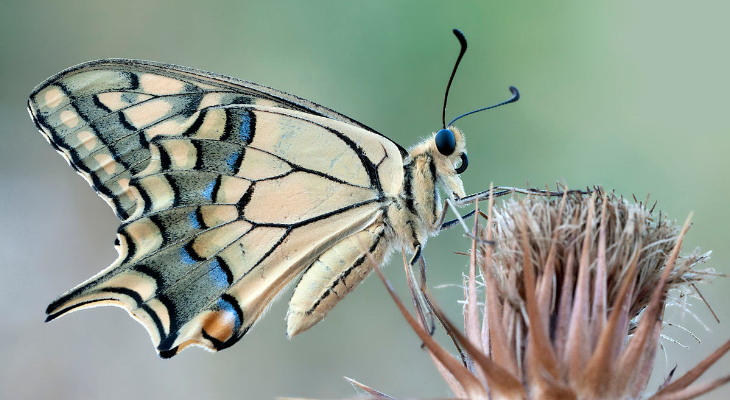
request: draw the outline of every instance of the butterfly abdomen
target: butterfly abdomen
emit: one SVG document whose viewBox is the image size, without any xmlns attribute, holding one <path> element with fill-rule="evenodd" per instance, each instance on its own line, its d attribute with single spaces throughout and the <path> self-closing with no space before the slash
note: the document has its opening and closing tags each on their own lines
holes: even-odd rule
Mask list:
<svg viewBox="0 0 730 400">
<path fill-rule="evenodd" d="M 319 256 L 317 260 L 308 267 L 298 283 L 290 301 L 286 319 L 287 323 L 287 337 L 292 337 L 308 329 L 323 319 L 333 307 L 349 293 L 371 272 L 373 267 L 379 267 L 388 253 L 391 249 L 391 240 L 386 235 L 383 222 L 380 218 L 366 229 L 342 240 Z"/>
</svg>

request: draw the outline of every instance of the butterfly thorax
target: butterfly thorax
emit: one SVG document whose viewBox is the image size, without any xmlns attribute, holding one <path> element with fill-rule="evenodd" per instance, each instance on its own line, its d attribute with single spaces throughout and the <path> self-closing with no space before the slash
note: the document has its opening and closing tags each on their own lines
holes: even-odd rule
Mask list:
<svg viewBox="0 0 730 400">
<path fill-rule="evenodd" d="M 437 181 L 450 197 L 461 197 L 465 196 L 462 182 L 455 170 L 455 165 L 459 160 L 458 154 L 464 151 L 464 143 L 463 134 L 456 128 L 450 127 L 454 132 L 456 138 L 457 149 L 452 156 L 445 156 L 439 153 L 436 149 L 434 138 L 435 134 L 424 140 L 412 148 L 404 161 L 404 172 L 403 187 L 399 198 L 393 200 L 393 204 L 388 207 L 386 214 L 388 220 L 400 245 L 412 251 L 423 245 L 429 236 L 436 233 L 440 228 L 439 222 L 443 211 L 443 204 L 437 186 Z"/>
</svg>

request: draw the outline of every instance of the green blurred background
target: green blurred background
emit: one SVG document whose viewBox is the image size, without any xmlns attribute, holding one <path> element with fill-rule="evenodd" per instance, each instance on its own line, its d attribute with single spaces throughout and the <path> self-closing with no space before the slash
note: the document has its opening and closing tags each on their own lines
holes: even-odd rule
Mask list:
<svg viewBox="0 0 730 400">
<path fill-rule="evenodd" d="M 664 212 L 681 221 L 692 211 L 696 212 L 686 247 L 715 250 L 709 265 L 724 273 L 730 272 L 728 181 L 730 139 L 728 123 L 730 3 L 723 1 L 556 1 L 552 2 L 340 1 L 34 1 L 3 1 L 0 5 L 0 138 L 0 242 L 0 399 L 106 399 L 159 398 L 267 399 L 282 396 L 338 398 L 354 396 L 354 391 L 341 377 L 347 375 L 397 397 L 444 397 L 450 394 L 377 279 L 368 279 L 315 328 L 290 341 L 284 336 L 287 293 L 237 346 L 215 355 L 193 348 L 170 360 L 159 360 L 144 329 L 118 308 L 102 308 L 78 313 L 44 325 L 44 307 L 57 296 L 111 263 L 117 257 L 112 245 L 118 220 L 82 179 L 75 174 L 36 131 L 24 108 L 32 87 L 51 75 L 78 62 L 107 57 L 140 58 L 191 66 L 269 85 L 331 107 L 376 129 L 407 147 L 439 127 L 444 86 L 459 47 L 450 30 L 456 26 L 466 33 L 470 47 L 452 89 L 448 116 L 507 99 L 509 84 L 519 87 L 523 97 L 517 104 L 464 119 L 459 124 L 468 137 L 470 168 L 463 176 L 468 193 L 487 188 L 492 180 L 498 185 L 540 186 L 564 179 L 573 187 L 600 184 L 626 195 L 652 196 Z M 672 321 L 689 328 L 703 341 L 701 345 L 681 329 L 665 329 L 667 360 L 659 352 L 653 388 L 676 363 L 681 374 L 730 336 L 729 280 L 720 279 L 702 291 L 723 322 L 717 325 L 699 300 L 691 307 L 710 329 L 703 328 L 691 315 L 678 313 Z M 426 252 L 431 284 L 459 283 L 467 261 L 452 252 L 468 250 L 468 243 L 457 228 L 429 241 Z M 440 303 L 457 319 L 460 288 L 436 289 Z M 401 293 L 406 294 L 398 255 L 386 272 Z M 730 370 L 728 356 L 708 374 L 715 377 Z M 730 390 L 726 388 L 706 398 L 724 398 Z"/>
</svg>

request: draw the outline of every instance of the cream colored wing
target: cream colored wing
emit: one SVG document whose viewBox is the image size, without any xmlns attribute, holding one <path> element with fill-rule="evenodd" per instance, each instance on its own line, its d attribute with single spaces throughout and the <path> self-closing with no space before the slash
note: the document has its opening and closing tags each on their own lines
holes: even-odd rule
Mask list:
<svg viewBox="0 0 730 400">
<path fill-rule="evenodd" d="M 380 218 L 367 228 L 342 240 L 323 253 L 314 263 L 309 266 L 298 283 L 290 301 L 287 317 L 287 337 L 292 337 L 308 329 L 323 319 L 334 306 L 348 294 L 376 267 L 381 264 L 391 246 L 387 237 L 384 221 Z M 367 250 L 377 265 L 373 265 L 366 252 Z"/>
<path fill-rule="evenodd" d="M 219 350 L 234 344 L 252 325 L 279 291 L 335 244 L 382 221 L 387 200 L 398 194 L 403 184 L 403 160 L 398 146 L 379 135 L 349 123 L 297 111 L 257 105 L 228 105 L 203 108 L 182 136 L 155 135 L 149 142 L 150 156 L 147 167 L 131 176 L 127 192 L 137 202 L 134 212 L 120 227 L 118 233 L 119 259 L 108 268 L 55 301 L 48 307 L 49 320 L 78 309 L 103 304 L 121 305 L 146 327 L 162 357 L 171 357 L 188 345 L 198 345 L 211 350 Z"/>
<path fill-rule="evenodd" d="M 301 98 L 257 84 L 189 68 L 152 62 L 121 59 L 110 59 L 84 63 L 57 74 L 39 85 L 32 93 L 28 102 L 29 111 L 38 128 L 49 142 L 113 209 L 120 219 L 125 220 L 136 210 L 138 200 L 128 188 L 132 177 L 147 167 L 150 157 L 150 141 L 157 136 L 186 136 L 192 132 L 205 131 L 206 111 L 213 107 L 232 104 L 269 106 L 299 111 L 339 121 L 378 134 L 371 129 L 345 116 Z M 384 139 L 397 147 L 403 157 L 406 151 L 380 135 Z"/>
</svg>

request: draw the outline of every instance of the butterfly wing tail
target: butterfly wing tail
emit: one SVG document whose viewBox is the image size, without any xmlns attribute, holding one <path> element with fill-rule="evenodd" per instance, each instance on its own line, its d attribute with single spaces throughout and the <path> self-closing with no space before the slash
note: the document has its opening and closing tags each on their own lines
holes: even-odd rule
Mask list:
<svg viewBox="0 0 730 400">
<path fill-rule="evenodd" d="M 112 305 L 124 307 L 130 309 L 125 304 L 125 298 L 119 293 L 115 293 L 114 290 L 107 292 L 99 291 L 98 288 L 102 285 L 109 270 L 116 266 L 113 265 L 94 277 L 72 289 L 48 305 L 46 311 L 47 316 L 46 323 L 54 320 L 68 313 L 79 310 L 104 305 Z"/>
<path fill-rule="evenodd" d="M 157 210 L 121 226 L 118 232 L 120 255 L 117 261 L 99 274 L 65 294 L 48 306 L 48 322 L 70 312 L 95 306 L 110 305 L 123 307 L 146 328 L 162 357 L 169 357 L 177 353 L 169 351 L 168 344 L 181 337 L 185 339 L 185 345 L 196 344 L 211 350 L 224 348 L 221 344 L 202 336 L 185 333 L 194 325 L 205 327 L 213 335 L 221 336 L 220 330 L 227 329 L 242 336 L 246 328 L 230 297 L 225 293 L 235 279 L 255 266 L 259 258 L 265 256 L 265 251 L 258 251 L 256 244 L 262 249 L 275 244 L 285 234 L 285 230 L 261 228 L 253 229 L 251 224 L 239 219 L 235 206 L 210 204 Z M 135 183 L 144 191 L 144 179 Z M 294 276 L 300 271 L 290 270 Z"/>
<path fill-rule="evenodd" d="M 66 293 L 50 304 L 46 310 L 46 323 L 72 312 L 93 307 L 110 305 L 124 308 L 132 317 L 143 325 L 150 335 L 156 346 L 163 337 L 165 331 L 163 318 L 166 314 L 164 306 L 157 301 L 144 301 L 153 296 L 156 284 L 152 277 L 140 271 L 126 268 L 121 262 L 124 258 L 123 254 L 115 263 L 95 276 Z"/>
<path fill-rule="evenodd" d="M 158 345 L 158 350 L 163 357 L 171 357 L 190 345 L 197 345 L 213 351 L 221 350 L 235 344 L 261 316 L 277 295 L 323 252 L 344 238 L 373 224 L 381 213 L 376 203 L 340 213 L 337 218 L 322 219 L 300 228 L 257 227 L 241 238 L 240 247 L 232 247 L 239 253 L 231 255 L 228 265 L 234 268 L 233 274 L 236 278 L 225 291 L 201 307 L 194 307 L 195 311 L 173 323 L 169 336 Z M 267 250 L 261 254 L 256 251 L 262 248 Z M 264 242 L 265 246 L 253 245 Z"/>
</svg>

